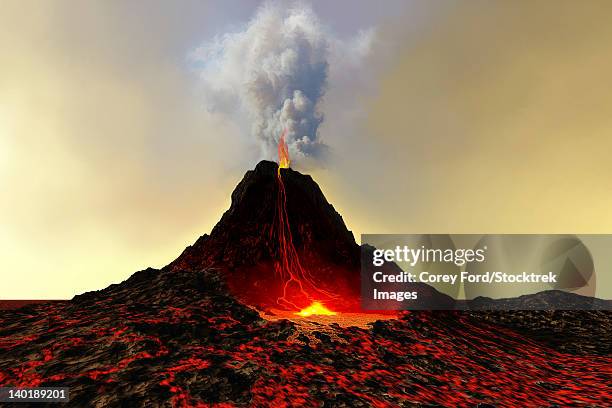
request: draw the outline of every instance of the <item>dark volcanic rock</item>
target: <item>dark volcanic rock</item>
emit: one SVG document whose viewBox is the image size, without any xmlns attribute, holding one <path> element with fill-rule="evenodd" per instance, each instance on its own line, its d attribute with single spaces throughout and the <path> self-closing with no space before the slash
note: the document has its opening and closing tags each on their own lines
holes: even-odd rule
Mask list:
<svg viewBox="0 0 612 408">
<path fill-rule="evenodd" d="M 477 297 L 472 300 L 458 303 L 458 307 L 475 310 L 608 310 L 612 310 L 612 300 L 606 300 L 558 290 L 549 290 L 532 294 L 524 295 L 513 298 L 494 299 L 486 297 Z"/>
<path fill-rule="evenodd" d="M 15 386 L 70 386 L 71 406 L 135 406 L 144 407 L 182 404 L 185 400 L 185 386 L 201 401 L 208 403 L 228 401 L 245 402 L 251 398 L 250 389 L 260 368 L 246 365 L 238 367 L 228 366 L 228 355 L 221 350 L 237 348 L 255 338 L 262 342 L 274 342 L 289 336 L 283 323 L 271 324 L 262 332 L 263 322 L 256 311 L 239 303 L 226 290 L 224 280 L 214 269 L 164 272 L 152 268 L 135 273 L 128 280 L 99 291 L 84 293 L 67 302 L 40 304 L 2 313 L 0 317 L 0 385 Z M 205 352 L 219 348 L 217 353 Z"/>
<path fill-rule="evenodd" d="M 249 304 L 278 307 L 276 300 L 280 294 L 282 283 L 274 274 L 273 261 L 279 257 L 279 246 L 273 230 L 273 226 L 278 197 L 277 163 L 262 160 L 253 170 L 247 172 L 232 194 L 232 204 L 209 235 L 202 236 L 164 269 L 169 270 L 202 268 L 214 266 L 223 270 L 232 291 Z M 356 305 L 359 291 L 359 268 L 360 252 L 352 234 L 346 227 L 342 218 L 328 202 L 319 187 L 309 175 L 304 175 L 291 169 L 282 169 L 281 173 L 286 192 L 286 208 L 294 244 L 302 264 L 314 278 L 318 286 L 326 290 L 343 295 L 349 303 Z"/>
<path fill-rule="evenodd" d="M 271 230 L 276 208 L 278 188 L 277 175 L 278 164 L 268 161 L 261 161 L 254 169 L 247 172 L 232 194 L 232 203 L 210 234 L 199 239 L 166 268 L 169 269 L 191 269 L 195 267 L 206 267 L 216 264 L 229 269 L 234 269 L 244 265 L 250 266 L 273 259 L 277 254 L 277 243 L 270 240 Z M 304 175 L 289 168 L 281 171 L 287 193 L 287 213 L 291 224 L 294 246 L 307 256 L 316 256 L 334 264 L 359 267 L 358 247 L 351 232 L 347 229 L 342 218 L 327 201 L 319 187 L 309 175 Z"/>
</svg>

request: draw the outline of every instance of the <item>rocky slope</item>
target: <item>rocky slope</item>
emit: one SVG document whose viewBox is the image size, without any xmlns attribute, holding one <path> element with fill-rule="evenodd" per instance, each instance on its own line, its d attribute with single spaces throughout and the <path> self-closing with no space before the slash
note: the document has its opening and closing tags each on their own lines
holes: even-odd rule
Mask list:
<svg viewBox="0 0 612 408">
<path fill-rule="evenodd" d="M 232 194 L 232 204 L 209 235 L 202 236 L 164 269 L 169 270 L 217 267 L 222 271 L 231 291 L 246 303 L 264 308 L 278 307 L 276 300 L 280 296 L 282 283 L 274 273 L 273 260 L 278 258 L 278 242 L 274 236 L 274 222 L 279 184 L 277 178 L 277 163 L 262 160 L 253 170 L 247 172 Z M 290 223 L 293 242 L 303 266 L 310 271 L 315 271 L 316 284 L 325 290 L 343 294 L 348 304 L 337 304 L 337 308 L 356 308 L 359 289 L 359 248 L 352 234 L 346 227 L 342 218 L 328 202 L 319 187 L 311 177 L 290 169 L 281 169 L 286 192 L 286 210 Z"/>
</svg>

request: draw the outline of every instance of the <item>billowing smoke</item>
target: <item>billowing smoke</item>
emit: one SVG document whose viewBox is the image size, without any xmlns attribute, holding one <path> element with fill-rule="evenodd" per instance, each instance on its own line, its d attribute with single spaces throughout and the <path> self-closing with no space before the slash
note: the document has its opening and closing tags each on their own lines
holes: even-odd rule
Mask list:
<svg viewBox="0 0 612 408">
<path fill-rule="evenodd" d="M 287 8 L 277 3 L 268 3 L 261 7 L 243 30 L 218 36 L 195 51 L 193 57 L 201 68 L 200 74 L 204 84 L 206 101 L 211 110 L 227 115 L 232 120 L 246 122 L 246 132 L 258 139 L 264 158 L 275 159 L 278 139 L 283 129 L 288 129 L 286 138 L 293 160 L 308 157 L 320 160 L 328 150 L 319 133 L 319 127 L 324 118 L 320 103 L 327 89 L 331 71 L 342 69 L 331 65 L 358 65 L 371 46 L 372 31 L 362 32 L 354 39 L 343 41 L 336 38 L 325 28 L 311 9 L 302 5 Z"/>
</svg>

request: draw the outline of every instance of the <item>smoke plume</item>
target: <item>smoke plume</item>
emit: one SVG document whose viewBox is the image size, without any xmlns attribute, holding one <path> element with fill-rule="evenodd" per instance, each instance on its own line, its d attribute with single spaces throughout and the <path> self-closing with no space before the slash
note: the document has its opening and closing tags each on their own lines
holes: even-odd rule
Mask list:
<svg viewBox="0 0 612 408">
<path fill-rule="evenodd" d="M 286 139 L 293 159 L 312 158 L 320 161 L 328 149 L 318 131 L 324 117 L 320 104 L 326 92 L 331 72 L 336 72 L 358 66 L 369 50 L 373 35 L 372 31 L 361 32 L 355 38 L 344 41 L 337 38 L 323 26 L 310 7 L 299 5 L 287 8 L 279 4 L 268 3 L 261 7 L 243 30 L 222 35 L 204 44 L 193 53 L 193 59 L 198 65 L 208 108 L 215 112 L 226 115 L 232 120 L 242 122 L 247 133 L 258 140 L 264 158 L 274 159 L 278 140 L 283 129 L 287 130 Z"/>
</svg>

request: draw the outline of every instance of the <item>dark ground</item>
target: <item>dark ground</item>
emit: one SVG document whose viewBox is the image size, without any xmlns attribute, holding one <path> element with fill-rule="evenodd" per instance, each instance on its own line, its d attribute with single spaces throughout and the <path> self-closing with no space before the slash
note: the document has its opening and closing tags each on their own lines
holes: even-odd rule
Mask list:
<svg viewBox="0 0 612 408">
<path fill-rule="evenodd" d="M 70 406 L 127 406 L 131 407 L 180 406 L 306 406 L 318 407 L 387 406 L 501 406 L 611 406 L 612 359 L 610 355 L 611 314 L 605 311 L 529 312 L 415 312 L 402 314 L 399 319 L 376 322 L 369 328 L 331 326 L 323 331 L 301 332 L 300 325 L 284 320 L 272 322 L 261 319 L 255 311 L 237 302 L 227 291 L 215 270 L 162 272 L 150 269 L 134 274 L 128 281 L 60 303 L 34 305 L 0 313 L 0 386 L 68 386 L 71 390 Z"/>
</svg>

